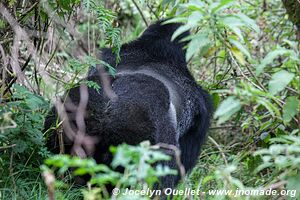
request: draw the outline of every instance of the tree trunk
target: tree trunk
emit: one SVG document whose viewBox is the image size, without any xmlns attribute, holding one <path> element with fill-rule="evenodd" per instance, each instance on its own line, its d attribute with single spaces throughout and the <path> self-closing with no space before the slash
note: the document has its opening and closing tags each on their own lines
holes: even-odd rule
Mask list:
<svg viewBox="0 0 300 200">
<path fill-rule="evenodd" d="M 300 37 L 300 0 L 282 0 L 282 2 L 290 19 L 296 26 L 298 30 L 297 31 L 297 35 L 299 39 Z"/>
<path fill-rule="evenodd" d="M 297 29 L 298 39 L 300 35 L 300 0 L 282 0 L 284 6 L 285 6 L 287 13 L 288 14 L 291 21 L 296 25 Z"/>
</svg>

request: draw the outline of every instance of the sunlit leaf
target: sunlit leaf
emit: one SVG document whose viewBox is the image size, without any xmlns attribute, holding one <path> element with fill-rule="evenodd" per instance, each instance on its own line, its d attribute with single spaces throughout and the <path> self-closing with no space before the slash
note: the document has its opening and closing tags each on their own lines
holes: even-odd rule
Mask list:
<svg viewBox="0 0 300 200">
<path fill-rule="evenodd" d="M 229 6 L 230 6 L 233 1 L 234 0 L 222 0 L 218 3 L 213 4 L 212 13 L 215 13 L 222 10 L 223 9 L 224 9 Z"/>
<path fill-rule="evenodd" d="M 240 64 L 245 65 L 246 63 L 245 59 L 242 52 L 237 48 L 235 47 L 234 47 L 230 48 L 230 49 L 232 53 L 238 61 Z"/>
<path fill-rule="evenodd" d="M 209 47 L 211 43 L 210 39 L 209 39 L 207 34 L 199 33 L 201 34 L 197 34 L 197 37 L 194 37 L 189 43 L 186 53 L 186 59 L 187 61 L 196 53 L 200 51 L 202 54 L 202 55 L 206 53 L 209 48 L 207 47 Z M 206 48 L 206 52 L 205 50 Z"/>
<path fill-rule="evenodd" d="M 251 59 L 251 56 L 248 50 L 249 49 L 245 49 L 247 48 L 238 41 L 233 39 L 229 39 L 230 43 L 231 43 L 236 47 L 244 54 L 249 58 Z"/>
<path fill-rule="evenodd" d="M 263 98 L 261 98 L 257 100 L 257 102 L 265 107 L 270 113 L 273 117 L 275 117 L 275 113 L 278 117 L 280 116 L 280 112 L 278 108 L 273 104 L 269 101 Z"/>
<path fill-rule="evenodd" d="M 273 77 L 271 79 L 269 82 L 269 92 L 274 95 L 283 90 L 290 82 L 294 77 L 294 74 L 286 71 L 284 70 L 280 70 L 282 71 L 277 72 L 271 76 Z"/>
<path fill-rule="evenodd" d="M 235 15 L 237 16 L 244 22 L 249 26 L 250 26 L 250 28 L 254 30 L 254 31 L 258 33 L 260 32 L 260 28 L 259 27 L 254 20 L 250 18 L 246 15 L 242 13 L 239 13 Z"/>
<path fill-rule="evenodd" d="M 172 18 L 167 20 L 162 23 L 162 24 L 166 24 L 179 23 L 184 23 L 188 20 L 187 19 L 186 17 L 175 17 L 177 18 Z"/>
<path fill-rule="evenodd" d="M 266 57 L 261 61 L 260 65 L 257 66 L 256 71 L 256 75 L 258 75 L 262 72 L 263 72 L 264 69 L 267 65 L 272 63 L 275 58 L 281 55 L 283 55 L 289 53 L 290 51 L 286 49 L 281 48 L 273 51 L 272 51 L 266 55 Z"/>
<path fill-rule="evenodd" d="M 234 97 L 230 96 L 222 102 L 215 113 L 214 117 L 219 119 L 217 123 L 220 124 L 228 120 L 230 117 L 241 109 L 241 104 L 240 100 L 239 100 Z"/>
<path fill-rule="evenodd" d="M 241 29 L 239 28 L 245 25 L 238 17 L 233 16 L 229 16 L 222 19 L 223 24 L 231 30 L 235 35 L 239 37 L 240 41 L 242 41 L 243 43 L 244 40 Z"/>
<path fill-rule="evenodd" d="M 172 41 L 178 37 L 178 36 L 194 27 L 198 26 L 197 25 L 197 23 L 193 22 L 189 23 L 186 23 L 188 24 L 179 27 L 173 34 L 171 39 Z"/>
<path fill-rule="evenodd" d="M 283 108 L 283 118 L 284 122 L 290 122 L 293 117 L 298 113 L 298 110 L 300 102 L 296 96 L 291 96 L 286 99 L 286 103 Z"/>
</svg>

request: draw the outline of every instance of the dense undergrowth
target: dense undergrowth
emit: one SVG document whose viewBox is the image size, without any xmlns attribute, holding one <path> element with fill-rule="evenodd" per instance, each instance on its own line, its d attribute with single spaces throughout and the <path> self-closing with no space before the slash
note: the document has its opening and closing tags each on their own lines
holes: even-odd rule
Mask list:
<svg viewBox="0 0 300 200">
<path fill-rule="evenodd" d="M 204 146 L 197 165 L 191 174 L 177 187 L 183 189 L 188 187 L 206 192 L 198 196 L 174 196 L 173 199 L 298 199 L 300 194 L 300 178 L 299 93 L 300 81 L 299 77 L 300 55 L 296 29 L 290 21 L 281 1 L 212 0 L 178 1 L 173 0 L 135 1 L 128 0 L 120 1 L 109 0 L 103 1 L 81 0 L 57 1 L 10 1 L 1 2 L 0 35 L 1 74 L 0 127 L 0 199 L 45 199 L 53 193 L 57 199 L 106 199 L 111 198 L 104 185 L 109 183 L 123 190 L 130 185 L 132 189 L 152 188 L 161 176 L 176 173 L 171 169 L 158 165 L 154 167 L 152 163 L 169 158 L 156 151 L 158 146 L 150 146 L 146 141 L 137 147 L 125 145 L 111 148 L 116 155 L 112 166 L 96 165 L 93 160 L 51 155 L 45 147 L 47 131 L 43 130 L 43 121 L 55 97 L 78 85 L 90 66 L 102 63 L 112 75 L 115 70 L 96 58 L 99 47 L 111 46 L 117 58 L 121 43 L 132 40 L 138 36 L 150 22 L 159 19 L 172 17 L 170 21 L 184 22 L 182 26 L 175 32 L 174 37 L 186 30 L 192 31 L 187 48 L 186 58 L 191 72 L 199 84 L 210 92 L 216 109 L 207 140 Z M 266 191 L 271 188 L 279 192 L 288 190 L 297 192 L 274 196 L 226 195 L 208 195 L 208 191 L 216 189 L 237 190 L 261 190 Z M 72 172 L 68 171 L 70 167 L 78 169 L 73 174 L 91 174 L 91 182 L 95 187 L 80 188 L 72 185 Z M 112 199 L 149 199 L 145 196 L 120 196 L 111 196 Z M 93 82 L 85 83 L 99 91 L 102 87 Z M 117 165 L 126 168 L 123 174 L 114 170 Z"/>
</svg>

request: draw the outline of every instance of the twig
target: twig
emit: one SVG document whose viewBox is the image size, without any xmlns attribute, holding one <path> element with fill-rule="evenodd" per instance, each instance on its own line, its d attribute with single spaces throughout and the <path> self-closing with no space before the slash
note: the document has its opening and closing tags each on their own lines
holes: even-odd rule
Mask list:
<svg viewBox="0 0 300 200">
<path fill-rule="evenodd" d="M 271 189 L 271 190 L 279 188 L 285 185 L 286 183 L 287 185 L 287 181 L 280 181 L 278 182 L 273 184 L 269 186 L 267 186 L 263 189 L 266 190 Z"/>
<path fill-rule="evenodd" d="M 164 143 L 158 143 L 157 145 L 160 147 L 174 151 L 175 155 L 176 163 L 179 169 L 181 178 L 182 180 L 185 176 L 185 169 L 181 161 L 181 152 L 179 148 L 174 145 L 172 145 Z"/>
<path fill-rule="evenodd" d="M 149 8 L 151 13 L 155 16 L 156 20 L 159 20 L 159 17 L 152 8 L 151 4 L 150 6 L 148 1 L 147 0 L 146 4 L 148 8 Z"/>
<path fill-rule="evenodd" d="M 17 188 L 16 184 L 13 171 L 13 158 L 14 154 L 12 150 L 11 153 L 10 160 L 9 171 L 11 178 L 14 188 L 15 193 Z"/>
<path fill-rule="evenodd" d="M 149 26 L 147 21 L 143 13 L 136 2 L 134 1 L 136 0 L 132 0 L 132 1 L 137 9 L 138 9 L 138 11 L 140 14 L 144 22 L 147 27 Z"/>
<path fill-rule="evenodd" d="M 5 95 L 15 82 L 16 82 L 17 78 L 18 77 L 14 77 L 10 82 L 6 88 L 5 89 L 3 93 Z M 31 54 L 27 59 L 23 66 L 22 67 L 21 69 L 23 72 L 28 65 L 32 57 Z"/>
<path fill-rule="evenodd" d="M 236 65 L 243 77 L 256 87 L 261 90 L 267 92 L 268 92 L 263 86 L 257 79 L 257 78 L 251 70 L 246 65 L 246 67 L 252 75 L 256 80 L 257 81 L 259 85 L 256 84 L 247 77 L 243 72 L 239 65 L 234 58 L 231 52 L 229 50 L 229 53 L 235 65 Z M 274 98 L 271 99 L 279 106 L 279 107 L 283 109 L 283 105 L 285 104 L 282 100 L 274 97 Z M 293 120 L 298 124 L 299 122 L 297 121 L 299 120 L 294 117 L 293 116 Z"/>
<path fill-rule="evenodd" d="M 116 93 L 112 90 L 111 86 L 110 82 L 111 84 L 110 78 L 108 74 L 102 66 L 98 65 L 96 65 L 96 67 L 98 72 L 99 78 L 100 76 L 101 84 L 102 85 L 104 92 L 105 90 L 105 95 L 112 101 L 116 101 L 118 97 Z"/>
<path fill-rule="evenodd" d="M 19 22 L 30 12 L 35 8 L 35 6 L 39 4 L 39 1 L 38 1 L 34 3 L 31 7 L 21 14 L 20 18 L 17 20 Z"/>
<path fill-rule="evenodd" d="M 246 80 L 259 89 L 265 91 L 264 87 L 262 87 L 258 85 L 249 79 L 244 73 L 240 66 L 235 59 L 230 51 L 229 50 L 229 54 L 231 58 L 231 59 L 235 65 L 239 70 L 241 74 Z"/>
<path fill-rule="evenodd" d="M 257 77 L 252 71 L 249 67 L 250 66 L 246 65 L 245 66 L 251 75 L 256 81 L 261 88 L 266 92 L 268 91 L 266 89 L 261 82 L 259 81 Z"/>
<path fill-rule="evenodd" d="M 233 128 L 240 127 L 236 125 L 229 125 L 227 126 L 218 126 L 208 128 L 210 129 L 222 129 Z"/>
<path fill-rule="evenodd" d="M 37 51 L 35 47 L 27 33 L 18 23 L 15 18 L 11 15 L 5 6 L 1 3 L 0 4 L 0 12 L 9 24 L 17 36 L 21 36 L 22 40 L 26 44 L 28 53 L 31 55 L 36 64 L 40 62 L 39 61 Z M 29 86 L 31 86 L 31 83 L 27 81 Z M 40 70 L 40 65 L 37 65 L 39 68 Z M 11 66 L 14 67 L 20 67 L 18 66 Z M 20 71 L 22 70 L 17 69 Z M 32 90 L 34 91 L 33 87 Z M 18 44 L 17 44 L 15 45 L 20 45 Z M 13 52 L 12 55 L 14 55 Z M 47 78 L 48 77 L 44 78 L 47 79 Z"/>
<path fill-rule="evenodd" d="M 46 171 L 42 173 L 43 177 L 44 177 L 44 181 L 47 187 L 48 193 L 48 200 L 55 200 L 55 184 L 54 186 L 55 180 L 55 176 L 50 171 Z"/>
<path fill-rule="evenodd" d="M 217 147 L 221 154 L 225 163 L 225 165 L 228 165 L 228 163 L 225 155 L 222 149 L 218 143 L 210 136 L 208 136 L 208 139 Z"/>
<path fill-rule="evenodd" d="M 0 150 L 11 148 L 15 147 L 17 145 L 15 144 L 11 144 L 13 145 L 4 146 L 0 147 Z"/>
<path fill-rule="evenodd" d="M 84 158 L 88 155 L 87 154 L 92 152 L 94 147 L 95 146 L 91 145 L 92 148 L 90 152 L 86 153 L 83 148 L 84 140 L 86 140 L 85 137 L 86 126 L 84 121 L 84 117 L 86 112 L 86 108 L 88 103 L 89 94 L 88 93 L 88 89 L 86 85 L 82 84 L 80 86 L 80 101 L 78 106 L 76 110 L 76 124 L 78 128 L 74 142 L 74 144 L 72 148 L 72 152 L 76 153 L 74 154 L 82 158 Z"/>
<path fill-rule="evenodd" d="M 1 103 L 3 99 L 4 93 L 5 84 L 6 76 L 6 67 L 8 62 L 8 58 L 5 54 L 5 52 L 1 44 L 0 45 L 0 51 L 2 58 L 3 62 L 2 65 L 3 63 L 2 74 L 2 83 L 1 87 L 0 102 Z"/>
<path fill-rule="evenodd" d="M 57 132 L 59 133 L 57 133 L 58 135 L 59 149 L 59 154 L 65 154 L 64 140 L 63 135 L 63 131 L 62 127 L 60 127 Z"/>
</svg>

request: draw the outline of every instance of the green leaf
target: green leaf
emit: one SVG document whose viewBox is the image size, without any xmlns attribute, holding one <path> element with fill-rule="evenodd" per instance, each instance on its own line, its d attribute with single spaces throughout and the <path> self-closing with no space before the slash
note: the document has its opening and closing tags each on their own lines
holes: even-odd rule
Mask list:
<svg viewBox="0 0 300 200">
<path fill-rule="evenodd" d="M 212 95 L 213 103 L 213 107 L 216 108 L 217 108 L 220 102 L 220 98 L 221 99 L 218 93 L 213 93 Z"/>
<path fill-rule="evenodd" d="M 60 5 L 62 9 L 66 9 L 64 10 L 69 11 L 71 10 L 72 3 L 74 3 L 70 0 L 59 0 L 57 1 L 58 5 Z"/>
<path fill-rule="evenodd" d="M 230 96 L 222 102 L 215 113 L 214 117 L 217 118 L 219 118 L 217 123 L 220 124 L 228 120 L 230 117 L 241 109 L 241 104 L 240 100 L 239 100 L 232 96 Z"/>
<path fill-rule="evenodd" d="M 297 98 L 296 96 L 291 96 L 286 99 L 286 103 L 283 108 L 283 121 L 287 123 L 288 122 L 290 122 L 293 117 L 298 113 L 298 109 L 300 102 Z"/>
<path fill-rule="evenodd" d="M 209 39 L 207 34 L 201 33 L 199 34 L 198 34 L 189 42 L 188 47 L 186 53 L 186 59 L 187 61 L 196 53 L 200 51 L 201 53 L 202 51 L 202 55 L 205 54 L 204 49 L 209 49 L 206 47 L 210 46 L 211 42 Z"/>
<path fill-rule="evenodd" d="M 267 65 L 272 63 L 275 58 L 281 55 L 283 55 L 291 52 L 289 51 L 291 50 L 283 49 L 285 48 L 281 48 L 279 49 L 278 49 L 268 53 L 265 58 L 261 61 L 261 64 L 257 66 L 256 71 L 256 75 L 259 75 L 264 69 Z"/>
<path fill-rule="evenodd" d="M 187 23 L 192 23 L 190 22 L 195 23 L 197 23 L 203 19 L 203 15 L 198 11 L 193 11 L 195 12 L 191 12 L 193 13 L 189 16 L 187 21 L 189 22 Z"/>
<path fill-rule="evenodd" d="M 178 23 L 186 23 L 187 19 L 186 17 L 175 17 L 177 18 L 172 18 L 167 20 L 162 23 L 163 25 L 167 24 Z"/>
<path fill-rule="evenodd" d="M 216 6 L 212 8 L 212 12 L 213 14 L 217 12 L 222 10 L 231 5 L 231 2 L 234 0 L 221 0 Z M 214 3 L 213 5 L 215 5 Z"/>
<path fill-rule="evenodd" d="M 230 48 L 230 49 L 232 53 L 236 58 L 241 65 L 245 65 L 246 63 L 246 62 L 243 55 L 239 49 L 235 47 L 234 47 Z"/>
<path fill-rule="evenodd" d="M 280 116 L 280 112 L 278 108 L 273 104 L 264 98 L 259 98 L 257 101 L 257 102 L 265 107 L 270 113 L 273 117 L 275 117 L 275 113 L 279 118 Z"/>
<path fill-rule="evenodd" d="M 79 168 L 74 171 L 74 175 L 84 175 L 88 173 L 88 169 L 86 168 L 82 168 L 84 167 L 80 168 Z"/>
<path fill-rule="evenodd" d="M 191 22 L 189 23 L 188 23 L 185 25 L 179 27 L 173 34 L 171 39 L 172 41 L 180 35 L 185 32 L 191 29 L 192 28 L 197 26 L 197 23 Z"/>
<path fill-rule="evenodd" d="M 243 43 L 244 40 L 241 29 L 238 27 L 241 27 L 245 25 L 238 17 L 234 16 L 228 16 L 223 19 L 222 20 L 223 24 L 227 27 L 233 31 L 233 33 L 239 37 L 240 41 L 242 41 Z"/>
<path fill-rule="evenodd" d="M 202 8 L 205 8 L 206 5 L 203 2 L 199 1 L 193 1 L 185 4 L 181 4 L 183 5 L 181 6 L 187 10 L 192 11 L 197 11 L 203 13 L 205 13 L 205 10 Z"/>
<path fill-rule="evenodd" d="M 289 195 L 292 197 L 296 197 L 294 196 L 299 197 L 299 193 L 296 191 L 300 191 L 300 177 L 298 176 L 292 176 L 288 178 L 287 186 L 286 187 L 288 191 L 294 191 L 293 194 L 295 195 Z M 297 192 L 297 196 L 296 195 Z M 291 199 L 293 198 L 289 198 Z M 298 198 L 294 198 L 296 199 Z"/>
<path fill-rule="evenodd" d="M 239 41 L 233 39 L 229 39 L 230 43 L 232 44 L 237 48 L 250 59 L 251 59 L 251 56 L 248 50 L 248 48 L 247 50 L 245 46 L 244 48 L 244 44 L 243 46 Z"/>
<path fill-rule="evenodd" d="M 297 51 L 298 42 L 289 40 L 287 39 L 283 39 L 283 43 L 284 42 L 290 46 L 290 47 L 294 49 L 294 51 Z"/>
<path fill-rule="evenodd" d="M 246 25 L 250 26 L 250 28 L 254 30 L 254 31 L 258 33 L 260 32 L 260 28 L 259 27 L 254 20 L 250 18 L 246 15 L 242 13 L 239 13 L 235 15 L 238 16 Z"/>
<path fill-rule="evenodd" d="M 271 79 L 269 82 L 269 92 L 274 95 L 283 90 L 290 82 L 294 77 L 294 74 L 286 71 L 284 70 L 280 70 L 282 71 L 277 72 L 271 76 L 273 77 Z"/>
</svg>

